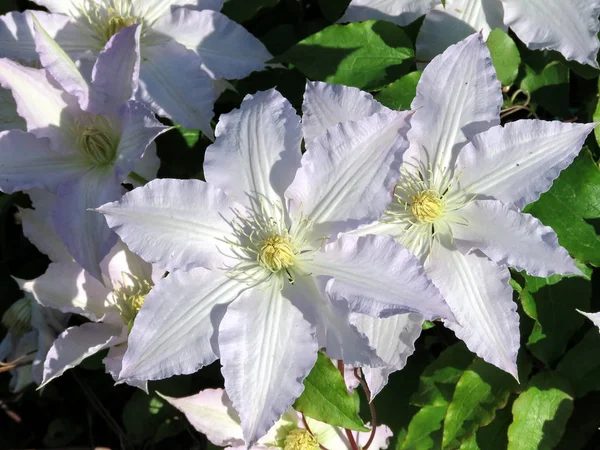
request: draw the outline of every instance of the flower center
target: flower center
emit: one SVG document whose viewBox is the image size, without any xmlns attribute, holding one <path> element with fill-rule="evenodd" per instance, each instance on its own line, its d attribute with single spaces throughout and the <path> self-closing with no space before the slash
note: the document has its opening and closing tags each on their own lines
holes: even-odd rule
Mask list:
<svg viewBox="0 0 600 450">
<path fill-rule="evenodd" d="M 143 305 L 147 295 L 152 288 L 152 284 L 145 280 L 140 279 L 128 273 L 122 273 L 123 280 L 118 288 L 113 292 L 116 306 L 122 318 L 131 331 L 135 318 Z"/>
<path fill-rule="evenodd" d="M 432 190 L 425 190 L 416 194 L 411 197 L 410 210 L 411 212 L 418 221 L 422 223 L 434 223 L 439 218 L 443 211 L 444 207 L 443 201 L 438 193 Z"/>
<path fill-rule="evenodd" d="M 114 162 L 116 158 L 119 142 L 119 138 L 113 129 L 109 120 L 103 116 L 95 115 L 89 115 L 76 120 L 74 132 L 76 137 L 77 144 L 80 150 L 94 166 L 102 166 L 110 164 Z"/>
<path fill-rule="evenodd" d="M 138 18 L 130 15 L 120 16 L 114 9 L 110 8 L 108 13 L 110 17 L 105 25 L 103 32 L 103 36 L 107 42 L 116 34 L 122 29 L 135 24 L 139 23 Z"/>
<path fill-rule="evenodd" d="M 102 47 L 117 33 L 122 29 L 129 26 L 142 23 L 143 19 L 133 14 L 133 6 L 130 0 L 83 0 L 81 4 L 75 7 L 77 16 L 84 21 L 84 27 L 88 28 L 91 32 L 93 37 L 98 41 L 100 47 Z"/>
<path fill-rule="evenodd" d="M 17 336 L 20 337 L 31 330 L 31 318 L 32 314 L 31 299 L 24 297 L 13 304 L 2 316 L 2 324 L 9 330 Z"/>
<path fill-rule="evenodd" d="M 278 234 L 271 234 L 259 244 L 259 261 L 263 266 L 272 272 L 279 272 L 280 270 L 290 268 L 294 263 L 294 259 L 295 253 L 293 245 L 288 236 L 282 236 Z"/>
<path fill-rule="evenodd" d="M 319 449 L 319 444 L 314 436 L 309 432 L 305 429 L 298 428 L 293 430 L 286 436 L 285 441 L 284 450 L 315 450 Z"/>
</svg>

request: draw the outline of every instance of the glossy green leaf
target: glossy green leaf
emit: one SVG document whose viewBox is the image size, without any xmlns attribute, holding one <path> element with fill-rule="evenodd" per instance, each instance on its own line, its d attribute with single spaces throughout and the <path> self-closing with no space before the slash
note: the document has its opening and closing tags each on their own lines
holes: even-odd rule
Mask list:
<svg viewBox="0 0 600 450">
<path fill-rule="evenodd" d="M 192 130 L 183 128 L 181 125 L 176 125 L 176 128 L 180 133 L 184 139 L 189 148 L 193 148 L 199 140 L 200 136 L 200 130 Z"/>
<path fill-rule="evenodd" d="M 411 421 L 408 428 L 408 432 L 403 442 L 397 448 L 404 450 L 427 450 L 435 448 L 439 448 L 441 442 L 442 428 L 442 424 L 447 410 L 447 406 L 426 406 L 418 411 Z"/>
<path fill-rule="evenodd" d="M 595 122 L 599 122 L 600 120 L 600 96 L 597 95 L 598 99 L 596 106 L 596 108 L 593 114 L 592 120 Z M 596 127 L 594 130 L 595 137 L 598 144 L 600 145 L 600 127 Z M 598 88 L 600 92 L 600 77 L 598 80 Z"/>
<path fill-rule="evenodd" d="M 360 23 L 352 23 L 345 25 L 332 25 L 298 43 L 280 56 L 279 60 L 292 64 L 311 79 L 352 86 L 368 90 L 379 89 L 394 81 L 406 73 L 410 67 L 414 58 L 414 51 L 412 43 L 403 30 L 392 23 L 381 21 L 368 21 Z"/>
<path fill-rule="evenodd" d="M 354 398 L 348 392 L 343 377 L 328 357 L 319 352 L 317 362 L 308 376 L 304 381 L 305 390 L 293 405 L 295 409 L 314 419 L 333 425 L 349 429 L 361 431 L 368 431 L 358 415 L 358 408 Z"/>
<path fill-rule="evenodd" d="M 512 405 L 510 401 L 504 408 L 497 411 L 494 420 L 486 426 L 480 428 L 476 433 L 475 438 L 478 448 L 482 450 L 506 450 L 508 445 L 508 440 L 507 431 L 512 419 Z"/>
<path fill-rule="evenodd" d="M 513 416 L 513 421 L 508 430 L 508 437 L 509 441 L 508 450 L 549 450 L 554 448 L 560 440 L 565 430 L 566 425 L 573 410 L 573 398 L 570 392 L 570 387 L 566 379 L 557 373 L 547 372 L 542 372 L 532 378 L 527 388 L 515 401 L 512 408 Z"/>
<path fill-rule="evenodd" d="M 521 57 L 518 49 L 515 43 L 509 35 L 500 28 L 496 28 L 490 34 L 487 41 L 487 45 L 490 51 L 493 63 L 497 73 L 498 78 L 504 86 L 512 85 L 516 79 L 519 72 L 519 67 L 521 63 Z"/>
<path fill-rule="evenodd" d="M 128 437 L 131 442 L 137 444 L 141 444 L 147 442 L 157 442 L 174 435 L 180 432 L 182 426 L 181 421 L 174 421 L 172 417 L 172 409 L 165 401 L 154 394 L 149 395 L 139 390 L 136 390 L 129 401 L 125 405 L 122 414 L 123 423 Z"/>
<path fill-rule="evenodd" d="M 389 85 L 379 92 L 375 97 L 376 100 L 389 108 L 397 110 L 409 110 L 416 93 L 417 86 L 423 71 L 414 71 L 402 77 L 398 80 Z"/>
<path fill-rule="evenodd" d="M 597 328 L 593 327 L 585 335 L 581 341 L 568 351 L 558 364 L 557 371 L 567 378 L 572 386 L 575 397 L 582 397 L 592 391 L 600 391 L 600 334 Z"/>
</svg>

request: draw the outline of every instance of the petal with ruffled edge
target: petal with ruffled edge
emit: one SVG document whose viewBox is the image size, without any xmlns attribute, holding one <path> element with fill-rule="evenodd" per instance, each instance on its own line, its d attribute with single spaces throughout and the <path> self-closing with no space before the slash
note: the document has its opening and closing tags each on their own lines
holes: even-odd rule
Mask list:
<svg viewBox="0 0 600 450">
<path fill-rule="evenodd" d="M 252 72 L 262 70 L 265 66 L 265 62 L 273 58 L 261 42 L 240 25 L 218 12 L 210 10 L 196 11 L 185 8 L 178 8 L 170 15 L 164 16 L 153 25 L 152 31 L 171 38 L 199 55 L 204 69 L 214 78 L 235 79 L 244 78 Z"/>
<path fill-rule="evenodd" d="M 594 323 L 594 325 L 600 329 L 600 312 L 594 313 L 589 313 L 578 310 L 577 311 L 585 316 L 589 319 Z"/>
<path fill-rule="evenodd" d="M 75 182 L 61 185 L 57 193 L 57 199 L 52 215 L 53 227 L 56 233 L 69 250 L 75 260 L 87 271 L 98 280 L 103 280 L 99 264 L 115 244 L 118 238 L 108 227 L 104 218 L 93 209 L 109 201 L 113 201 L 121 196 L 121 189 L 120 182 L 111 170 L 104 168 L 97 168 L 89 172 Z"/>
<path fill-rule="evenodd" d="M 213 80 L 202 70 L 200 57 L 196 54 L 173 40 L 160 45 L 144 47 L 142 51 L 142 62 L 140 72 L 140 88 L 138 92 L 138 97 L 149 104 L 156 113 L 172 120 L 189 129 L 200 129 L 207 137 L 212 138 L 213 132 L 210 123 L 213 116 Z"/>
<path fill-rule="evenodd" d="M 101 323 L 86 323 L 80 326 L 71 327 L 64 331 L 55 341 L 52 347 L 48 352 L 44 366 L 44 370 L 42 386 L 62 375 L 65 371 L 78 365 L 86 358 L 102 350 L 119 344 L 127 340 L 127 327 L 118 327 L 113 325 Z"/>
<path fill-rule="evenodd" d="M 409 127 L 408 121 L 412 113 L 390 111 L 376 114 L 359 121 L 341 123 L 329 129 L 325 135 L 307 142 L 307 150 L 302 159 L 302 166 L 285 194 L 289 202 L 291 214 L 308 216 L 315 223 L 311 233 L 318 238 L 328 237 L 335 238 L 339 232 L 347 231 L 380 218 L 393 198 L 393 189 L 399 178 L 402 155 L 408 144 L 405 135 Z"/>
<path fill-rule="evenodd" d="M 464 190 L 468 190 L 468 195 L 490 196 L 507 203 L 512 203 L 520 209 L 539 198 L 540 194 L 548 190 L 561 171 L 570 165 L 581 149 L 587 136 L 597 124 L 564 123 L 556 121 L 521 120 L 501 126 L 494 127 L 474 137 L 470 143 L 461 150 L 457 162 L 457 171 L 461 173 L 458 184 Z"/>
<path fill-rule="evenodd" d="M 315 275 L 328 276 L 332 278 L 327 284 L 327 292 L 334 300 L 347 300 L 352 311 L 377 317 L 387 317 L 391 315 L 406 312 L 416 312 L 428 319 L 442 318 L 453 319 L 452 313 L 416 258 L 406 249 L 389 237 L 371 235 L 363 236 L 343 235 L 336 241 L 325 246 L 322 251 L 316 253 L 313 260 L 306 264 L 306 269 Z"/>
<path fill-rule="evenodd" d="M 237 201 L 250 207 L 258 200 L 265 199 L 270 203 L 283 205 L 283 194 L 291 183 L 300 165 L 301 153 L 300 145 L 302 138 L 300 120 L 291 104 L 278 92 L 274 89 L 246 96 L 240 108 L 220 117 L 216 130 L 216 141 L 205 150 L 204 173 L 207 181 L 231 194 Z"/>
<path fill-rule="evenodd" d="M 517 306 L 512 298 L 513 291 L 509 284 L 510 272 L 506 267 L 499 266 L 477 251 L 464 255 L 451 243 L 442 240 L 440 245 L 435 246 L 430 257 L 425 264 L 427 272 L 446 300 L 454 314 L 456 321 L 445 321 L 446 325 L 455 332 L 457 337 L 465 342 L 469 349 L 488 362 L 518 378 L 516 360 L 520 342 L 519 333 L 519 316 L 516 310 Z"/>
<path fill-rule="evenodd" d="M 312 82 L 308 81 L 304 95 L 302 123 L 304 138 L 310 140 L 325 134 L 328 128 L 343 122 L 360 120 L 380 112 L 392 111 L 376 101 L 371 94 L 357 88 L 320 82 Z"/>
<path fill-rule="evenodd" d="M 288 285 L 282 291 L 280 283 L 272 282 L 267 285 L 261 285 L 248 291 L 228 306 L 219 328 L 219 346 L 226 391 L 240 417 L 246 446 L 250 447 L 268 431 L 271 427 L 302 393 L 304 389 L 302 382 L 316 362 L 318 349 L 314 326 L 304 319 L 301 312 L 289 300 L 288 290 L 294 290 Z"/>
<path fill-rule="evenodd" d="M 501 89 L 488 49 L 480 34 L 475 34 L 451 47 L 429 64 L 423 73 L 417 87 L 417 94 L 411 105 L 411 109 L 416 111 L 411 121 L 412 127 L 408 134 L 411 146 L 405 155 L 405 161 L 412 164 L 420 163 L 423 167 L 423 176 L 429 176 L 430 170 L 433 175 L 433 185 L 437 186 L 443 182 L 443 170 L 452 169 L 460 150 L 472 136 L 498 124 L 500 110 L 503 100 Z"/>
<path fill-rule="evenodd" d="M 445 51 L 449 46 L 458 42 L 476 32 L 481 32 L 485 40 L 494 28 L 508 29 L 503 22 L 503 12 L 502 3 L 498 0 L 447 0 L 445 7 L 440 4 L 427 14 L 417 37 L 416 46 L 417 61 L 424 63 L 431 61 L 436 56 Z"/>
<path fill-rule="evenodd" d="M 187 270 L 198 266 L 212 268 L 221 267 L 227 260 L 218 246 L 232 231 L 229 223 L 235 219 L 234 209 L 238 207 L 227 195 L 217 188 L 198 180 L 166 180 L 157 179 L 124 195 L 119 201 L 101 206 L 98 210 L 105 215 L 109 225 L 121 238 L 129 248 L 150 263 L 156 263 L 168 271 L 179 269 Z"/>
<path fill-rule="evenodd" d="M 174 272 L 158 282 L 147 296 L 141 309 L 136 318 L 128 340 L 128 349 L 123 360 L 123 368 L 120 375 L 120 380 L 154 380 L 167 378 L 173 375 L 194 373 L 202 367 L 213 362 L 219 355 L 216 339 L 216 332 L 227 304 L 233 302 L 248 286 L 228 277 L 225 272 L 217 270 L 211 271 L 201 268 L 197 268 L 186 272 L 180 271 Z"/>
<path fill-rule="evenodd" d="M 415 349 L 414 343 L 421 333 L 423 318 L 417 313 L 399 314 L 386 318 L 376 318 L 361 314 L 353 313 L 350 318 L 355 327 L 367 337 L 371 346 L 375 348 L 377 354 L 386 365 L 379 367 L 363 367 L 362 371 L 371 393 L 371 401 L 386 385 L 390 374 L 402 369 L 406 364 L 408 357 L 414 353 Z"/>
<path fill-rule="evenodd" d="M 401 26 L 408 25 L 431 10 L 435 5 L 439 3 L 439 0 L 352 0 L 344 14 L 339 20 L 339 22 L 360 22 L 368 20 L 384 20 L 395 23 Z"/>
<path fill-rule="evenodd" d="M 476 200 L 459 210 L 460 215 L 468 224 L 453 226 L 454 241 L 458 249 L 467 254 L 473 249 L 479 249 L 498 265 L 508 265 L 538 277 L 546 277 L 556 274 L 582 274 L 566 250 L 559 245 L 556 233 L 549 227 L 545 226 L 536 218 L 528 214 L 521 213 L 514 208 L 495 200 Z"/>
<path fill-rule="evenodd" d="M 117 383 L 119 380 L 119 375 L 122 369 L 122 363 L 123 357 L 127 349 L 127 343 L 123 343 L 113 347 L 111 347 L 107 355 L 103 360 L 106 372 L 111 375 Z M 148 393 L 147 380 L 128 380 L 125 382 L 131 386 L 136 387 L 147 393 Z"/>
<path fill-rule="evenodd" d="M 598 34 L 600 30 L 600 23 L 598 19 L 600 12 L 600 0 L 574 0 L 567 2 L 560 0 L 501 0 L 505 10 L 504 21 L 529 48 L 536 50 L 541 49 L 556 50 L 563 54 L 567 60 L 573 60 L 598 68 L 597 56 L 600 45 Z"/>
</svg>

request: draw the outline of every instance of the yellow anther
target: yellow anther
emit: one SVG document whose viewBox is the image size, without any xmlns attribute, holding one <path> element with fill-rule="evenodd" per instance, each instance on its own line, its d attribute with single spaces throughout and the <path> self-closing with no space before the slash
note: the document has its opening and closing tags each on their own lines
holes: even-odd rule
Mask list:
<svg viewBox="0 0 600 450">
<path fill-rule="evenodd" d="M 8 308 L 2 317 L 2 324 L 9 330 L 17 336 L 20 337 L 31 330 L 31 318 L 32 314 L 31 299 L 24 297 L 16 302 Z"/>
<path fill-rule="evenodd" d="M 111 38 L 111 37 L 118 33 L 122 29 L 135 24 L 138 23 L 138 18 L 131 16 L 120 16 L 112 7 L 109 11 L 109 19 L 106 24 L 104 32 L 104 36 L 108 42 Z"/>
<path fill-rule="evenodd" d="M 284 450 L 315 450 L 319 449 L 319 444 L 315 437 L 309 432 L 305 429 L 298 428 L 293 430 L 286 436 L 285 441 Z"/>
<path fill-rule="evenodd" d="M 275 273 L 288 268 L 294 264 L 295 252 L 292 244 L 287 236 L 283 236 L 276 234 L 272 234 L 259 244 L 259 262 L 270 271 Z"/>
<path fill-rule="evenodd" d="M 420 222 L 425 223 L 434 223 L 439 218 L 443 211 L 443 202 L 438 193 L 432 190 L 425 190 L 411 197 L 410 209 L 415 218 Z"/>
<path fill-rule="evenodd" d="M 152 288 L 152 285 L 147 281 L 136 277 L 130 274 L 122 273 L 123 281 L 118 289 L 113 292 L 116 306 L 124 322 L 128 324 L 130 330 L 131 329 L 136 316 L 143 305 L 146 297 Z M 126 278 L 129 279 L 128 283 Z"/>
<path fill-rule="evenodd" d="M 105 117 L 96 115 L 92 115 L 83 117 L 75 121 L 74 131 L 78 145 L 82 153 L 88 158 L 90 162 L 96 166 L 101 166 L 112 163 L 115 160 L 119 143 L 119 139 L 111 124 Z"/>
</svg>

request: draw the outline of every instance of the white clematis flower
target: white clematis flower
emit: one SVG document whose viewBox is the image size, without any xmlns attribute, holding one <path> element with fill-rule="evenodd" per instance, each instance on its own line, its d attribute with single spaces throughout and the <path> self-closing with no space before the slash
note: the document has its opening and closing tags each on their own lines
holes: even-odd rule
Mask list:
<svg viewBox="0 0 600 450">
<path fill-rule="evenodd" d="M 51 194 L 36 189 L 28 192 L 36 209 L 21 209 L 24 234 L 32 243 L 49 256 L 52 261 L 45 273 L 34 280 L 21 282 L 22 289 L 31 294 L 40 305 L 67 313 L 77 313 L 87 318 L 92 322 L 68 328 L 58 336 L 51 339 L 44 355 L 41 382 L 46 384 L 80 363 L 86 358 L 105 349 L 111 349 L 104 361 L 107 371 L 116 381 L 121 368 L 121 361 L 127 347 L 127 338 L 136 315 L 155 282 L 162 277 L 163 272 L 147 263 L 132 253 L 119 241 L 101 264 L 103 283 L 99 282 L 76 263 L 51 228 L 50 211 L 55 200 Z M 143 380 L 132 384 L 143 389 L 147 386 Z"/>
<path fill-rule="evenodd" d="M 121 29 L 136 24 L 140 26 L 141 62 L 138 99 L 143 101 L 157 113 L 173 120 L 186 128 L 201 129 L 204 134 L 212 138 L 213 134 L 210 124 L 217 87 L 214 80 L 243 78 L 254 71 L 261 70 L 272 57 L 261 42 L 239 25 L 220 13 L 224 0 L 40 0 L 36 2 L 55 14 L 35 13 L 40 22 L 74 60 L 96 58 L 110 39 Z M 30 12 L 8 14 L 0 19 L 0 56 L 36 59 Z"/>
<path fill-rule="evenodd" d="M 196 430 L 206 435 L 207 439 L 216 446 L 237 449 L 245 448 L 242 429 L 239 418 L 235 413 L 232 403 L 223 389 L 206 389 L 195 395 L 181 398 L 176 398 L 160 395 L 168 402 L 183 413 Z M 304 417 L 290 407 L 262 438 L 251 448 L 255 449 L 308 450 L 317 450 L 321 447 L 330 450 L 349 450 L 351 447 L 344 429 L 321 422 L 308 417 Z M 379 425 L 368 448 L 375 450 L 387 448 L 392 432 L 386 425 Z M 359 448 L 363 448 L 371 437 L 371 432 L 359 432 L 353 431 L 353 436 Z"/>
<path fill-rule="evenodd" d="M 430 318 L 452 315 L 412 255 L 390 238 L 378 236 L 348 236 L 335 241 L 337 234 L 376 219 L 383 213 L 399 174 L 400 155 L 407 144 L 401 132 L 406 130 L 409 113 L 388 112 L 338 126 L 321 139 L 308 143 L 306 154 L 302 157 L 300 120 L 290 103 L 274 90 L 246 97 L 240 109 L 222 116 L 216 130 L 217 140 L 206 151 L 204 170 L 208 183 L 195 180 L 156 180 L 125 195 L 121 201 L 99 207 L 109 224 L 135 253 L 173 273 L 159 282 L 148 296 L 132 331 L 120 376 L 125 379 L 157 379 L 195 371 L 220 357 L 227 392 L 240 416 L 246 443 L 251 447 L 290 406 L 303 390 L 302 382 L 315 363 L 318 347 L 325 347 L 329 356 L 350 363 L 377 364 L 367 343 L 348 322 L 349 310 L 382 317 L 405 311 L 416 311 Z"/>
<path fill-rule="evenodd" d="M 501 87 L 496 77 L 489 53 L 480 34 L 476 34 L 450 48 L 430 64 L 423 73 L 411 108 L 415 111 L 409 133 L 410 148 L 404 155 L 403 174 L 395 189 L 396 201 L 391 204 L 382 220 L 362 228 L 359 233 L 376 233 L 394 237 L 424 262 L 425 268 L 453 311 L 456 321 L 445 321 L 471 349 L 485 360 L 517 377 L 516 359 L 519 345 L 518 316 L 509 283 L 508 265 L 536 276 L 546 277 L 555 274 L 580 274 L 574 262 L 559 244 L 556 234 L 538 220 L 519 211 L 550 188 L 554 180 L 574 159 L 595 124 L 577 124 L 524 119 L 499 127 L 499 114 L 502 103 Z M 352 104 L 353 120 L 360 111 L 375 111 L 383 109 L 370 96 L 355 89 L 320 84 L 310 91 L 306 104 L 311 106 L 314 123 L 319 123 L 319 111 L 328 111 L 321 121 L 326 128 L 336 117 L 343 122 L 348 113 L 338 114 L 343 105 Z M 397 354 L 410 354 L 412 343 L 420 330 L 422 316 L 396 323 L 362 317 L 357 325 L 371 340 L 372 346 L 386 345 L 379 356 L 394 365 L 387 356 L 391 340 L 398 343 Z M 398 335 L 404 335 L 405 344 L 401 344 Z"/>
<path fill-rule="evenodd" d="M 593 313 L 589 313 L 578 310 L 576 310 L 580 313 L 585 316 L 594 323 L 594 325 L 600 329 L 600 312 Z"/>
<path fill-rule="evenodd" d="M 111 39 L 95 64 L 91 84 L 87 83 L 73 63 L 42 28 L 37 27 L 36 42 L 42 63 L 46 70 L 29 68 L 7 59 L 0 59 L 0 84 L 11 91 L 17 103 L 19 115 L 25 119 L 28 132 L 13 130 L 0 133 L 0 190 L 8 193 L 36 187 L 55 193 L 58 197 L 53 212 L 53 227 L 78 263 L 98 279 L 102 279 L 99 264 L 118 239 L 97 213 L 87 210 L 121 197 L 121 183 L 126 181 L 129 173 L 149 158 L 157 161 L 153 141 L 156 136 L 168 129 L 155 120 L 153 113 L 138 102 L 130 100 L 138 83 L 139 63 L 139 27 L 133 26 L 123 30 Z"/>
<path fill-rule="evenodd" d="M 598 34 L 600 30 L 600 0 L 446 0 L 445 8 L 439 0 L 352 0 L 340 22 L 351 22 L 375 19 L 388 20 L 402 26 L 406 25 L 422 15 L 427 14 L 416 40 L 417 60 L 422 61 L 429 61 L 442 52 L 450 45 L 463 39 L 474 32 L 481 31 L 486 39 L 493 28 L 500 28 L 506 31 L 510 27 L 523 42 L 532 50 L 543 49 L 559 51 L 567 59 L 598 68 L 597 56 L 600 45 Z"/>
</svg>

